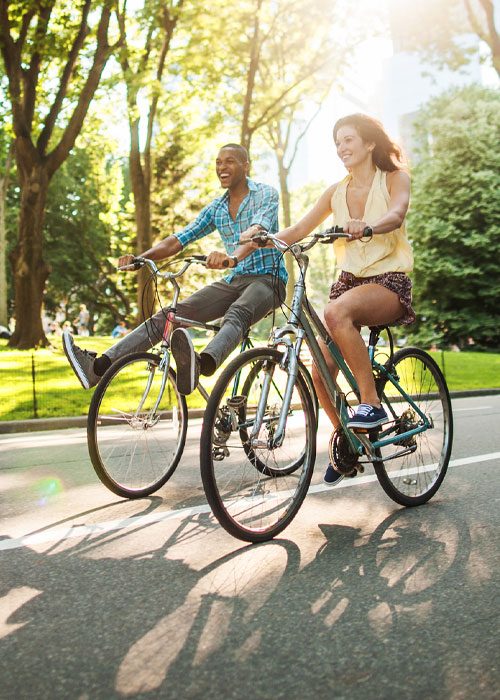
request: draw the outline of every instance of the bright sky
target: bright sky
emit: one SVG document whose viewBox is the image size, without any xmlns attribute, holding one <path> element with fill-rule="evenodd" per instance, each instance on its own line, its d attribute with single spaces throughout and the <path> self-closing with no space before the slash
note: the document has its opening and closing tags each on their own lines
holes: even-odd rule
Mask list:
<svg viewBox="0 0 500 700">
<path fill-rule="evenodd" d="M 323 181 L 328 184 L 337 181 L 343 177 L 346 171 L 338 159 L 333 145 L 332 128 L 338 118 L 354 112 L 365 112 L 381 120 L 390 136 L 404 148 L 405 145 L 399 132 L 399 119 L 402 115 L 414 112 L 433 96 L 454 85 L 462 85 L 472 81 L 499 87 L 500 82 L 494 69 L 473 62 L 465 75 L 450 71 L 433 72 L 433 79 L 423 76 L 423 69 L 416 55 L 407 53 L 394 53 L 391 37 L 387 36 L 366 41 L 360 46 L 344 79 L 344 90 L 333 90 L 304 140 L 291 173 L 289 185 L 292 191 L 308 182 Z M 362 12 L 384 12 L 387 7 L 387 0 L 358 0 Z M 500 13 L 500 0 L 494 0 L 498 12 Z M 269 178 L 268 170 L 261 175 Z M 415 0 L 399 0 L 411 2 Z"/>
</svg>

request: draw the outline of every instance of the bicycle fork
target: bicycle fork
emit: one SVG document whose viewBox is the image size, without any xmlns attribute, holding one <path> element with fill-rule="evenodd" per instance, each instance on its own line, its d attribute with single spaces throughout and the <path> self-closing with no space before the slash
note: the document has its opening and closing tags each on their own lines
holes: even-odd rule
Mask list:
<svg viewBox="0 0 500 700">
<path fill-rule="evenodd" d="M 249 438 L 252 448 L 262 448 L 273 450 L 280 447 L 284 442 L 286 424 L 298 373 L 298 363 L 297 359 L 302 341 L 302 337 L 298 337 L 294 348 L 289 339 L 281 339 L 285 342 L 286 348 L 280 366 L 287 369 L 287 380 L 276 429 L 272 431 L 272 436 L 266 441 L 260 440 L 258 436 L 262 427 L 268 407 L 268 398 L 276 364 L 270 360 L 266 362 L 264 368 L 264 376 L 253 428 Z"/>
</svg>

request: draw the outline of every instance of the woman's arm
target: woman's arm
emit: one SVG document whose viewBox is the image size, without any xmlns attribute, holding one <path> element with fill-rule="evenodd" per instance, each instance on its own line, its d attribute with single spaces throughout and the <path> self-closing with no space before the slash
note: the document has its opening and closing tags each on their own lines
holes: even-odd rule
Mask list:
<svg viewBox="0 0 500 700">
<path fill-rule="evenodd" d="M 297 223 L 279 232 L 276 237 L 290 245 L 300 240 L 309 234 L 327 218 L 331 213 L 331 199 L 337 185 L 333 185 L 324 192 L 316 203 L 308 213 Z M 240 239 L 240 244 L 245 244 L 251 242 L 254 247 L 258 246 L 251 241 L 251 233 L 245 232 Z"/>
</svg>

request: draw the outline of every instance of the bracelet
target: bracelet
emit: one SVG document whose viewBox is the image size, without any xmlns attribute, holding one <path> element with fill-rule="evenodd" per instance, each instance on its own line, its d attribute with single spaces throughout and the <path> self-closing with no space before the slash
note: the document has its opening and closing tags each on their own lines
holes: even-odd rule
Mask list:
<svg viewBox="0 0 500 700">
<path fill-rule="evenodd" d="M 231 256 L 231 260 L 235 261 L 234 262 L 234 266 L 232 267 L 236 267 L 239 263 L 239 261 L 237 257 L 237 256 Z"/>
</svg>

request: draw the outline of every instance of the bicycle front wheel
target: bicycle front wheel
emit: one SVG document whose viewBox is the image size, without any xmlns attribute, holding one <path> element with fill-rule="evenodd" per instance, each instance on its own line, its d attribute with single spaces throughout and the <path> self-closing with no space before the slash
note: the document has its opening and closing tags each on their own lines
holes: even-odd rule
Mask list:
<svg viewBox="0 0 500 700">
<path fill-rule="evenodd" d="M 279 446 L 273 443 L 278 425 L 288 374 L 280 365 L 283 353 L 273 348 L 255 348 L 240 354 L 222 372 L 213 390 L 205 411 L 200 443 L 201 473 L 206 496 L 214 514 L 222 526 L 232 535 L 245 541 L 258 542 L 270 539 L 283 530 L 294 518 L 307 492 L 314 466 L 316 447 L 316 418 L 305 380 L 299 372 L 293 391 L 291 404 L 286 419 L 284 438 Z M 255 436 L 254 429 L 258 406 L 262 409 L 259 432 Z M 234 385 L 242 387 L 241 394 L 234 397 Z M 262 390 L 267 386 L 266 401 L 261 400 Z"/>
<path fill-rule="evenodd" d="M 392 499 L 401 505 L 414 506 L 425 503 L 436 493 L 446 474 L 452 448 L 453 426 L 451 401 L 444 377 L 439 367 L 429 354 L 417 348 L 408 347 L 396 352 L 393 359 L 391 372 L 397 379 L 400 385 L 430 422 L 430 427 L 425 431 L 397 439 L 398 435 L 410 432 L 421 425 L 421 419 L 412 404 L 403 398 L 399 391 L 387 380 L 381 399 L 385 403 L 387 412 L 394 422 L 387 426 L 388 437 L 395 437 L 395 443 L 381 449 L 381 461 L 374 461 L 374 467 L 381 486 Z M 392 459 L 387 459 L 397 453 L 401 454 Z"/>
<path fill-rule="evenodd" d="M 158 490 L 172 475 L 180 459 L 185 443 L 187 427 L 187 408 L 185 399 L 177 390 L 174 371 L 170 368 L 166 377 L 159 367 L 160 357 L 149 353 L 136 353 L 125 356 L 113 364 L 100 381 L 92 398 L 88 416 L 87 437 L 91 460 L 98 477 L 114 493 L 129 498 L 136 498 L 146 496 Z"/>
</svg>

